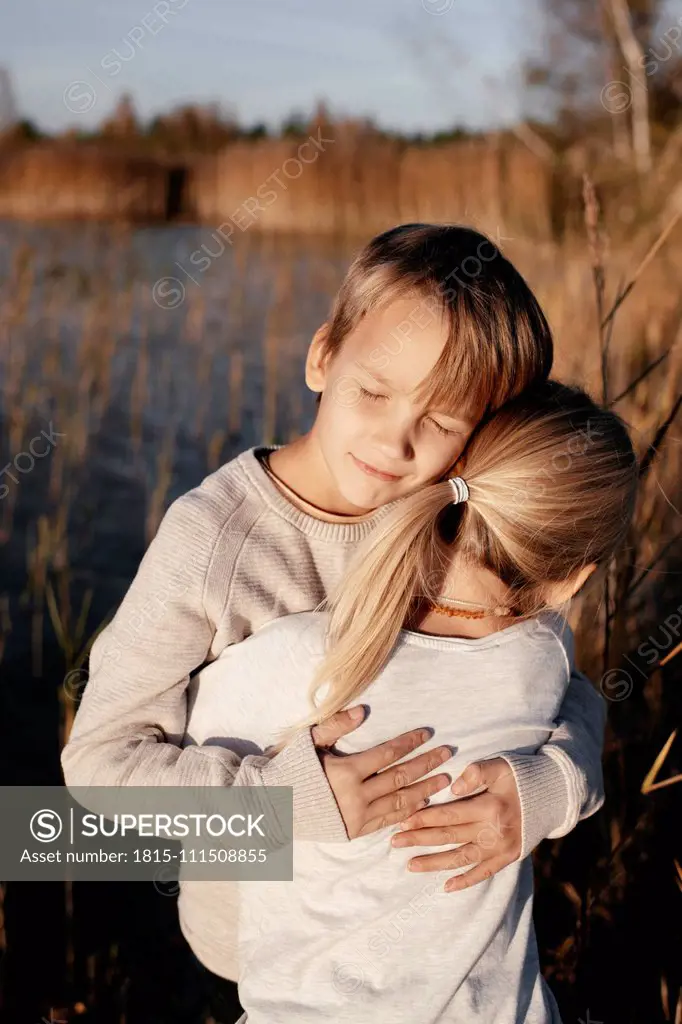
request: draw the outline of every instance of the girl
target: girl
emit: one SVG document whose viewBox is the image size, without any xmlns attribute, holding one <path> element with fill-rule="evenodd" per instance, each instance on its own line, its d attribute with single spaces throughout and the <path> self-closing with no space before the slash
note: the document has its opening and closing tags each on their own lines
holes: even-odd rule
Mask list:
<svg viewBox="0 0 682 1024">
<path fill-rule="evenodd" d="M 235 751 L 242 735 L 247 750 L 274 754 L 299 727 L 322 722 L 363 695 L 370 714 L 361 726 L 336 744 L 344 754 L 363 750 L 421 718 L 432 721 L 432 746 L 450 744 L 452 777 L 467 763 L 508 751 L 534 753 L 550 735 L 573 669 L 571 630 L 558 612 L 599 564 L 606 564 L 626 531 L 634 507 L 637 467 L 630 439 L 619 417 L 596 406 L 584 392 L 549 381 L 508 404 L 477 431 L 451 477 L 403 498 L 361 547 L 324 611 L 303 612 L 271 621 L 202 670 L 191 682 L 186 743 L 221 743 L 221 728 Z M 239 997 L 249 1024 L 312 1024 L 319 1021 L 454 1022 L 480 1020 L 490 1024 L 557 1024 L 558 1006 L 541 976 L 532 919 L 532 861 L 528 855 L 454 898 L 445 896 L 436 876 L 405 871 L 408 854 L 381 829 L 345 844 L 294 840 L 294 881 L 240 883 Z M 265 699 L 257 681 L 277 665 L 278 691 Z M 451 835 L 455 847 L 472 840 L 466 826 Z M 483 830 L 494 843 L 500 825 L 492 819 Z M 431 802 L 448 800 L 443 790 Z"/>
</svg>

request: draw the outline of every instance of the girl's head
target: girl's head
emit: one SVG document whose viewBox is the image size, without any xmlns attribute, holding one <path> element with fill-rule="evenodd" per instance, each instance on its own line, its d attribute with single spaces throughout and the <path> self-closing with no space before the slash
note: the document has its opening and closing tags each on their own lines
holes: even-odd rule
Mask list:
<svg viewBox="0 0 682 1024">
<path fill-rule="evenodd" d="M 481 426 L 471 440 L 465 456 L 445 479 L 404 498 L 379 524 L 357 552 L 337 591 L 329 599 L 328 653 L 311 683 L 310 696 L 317 709 L 300 725 L 320 722 L 357 700 L 388 659 L 406 619 L 441 595 L 457 596 L 457 570 L 463 566 L 484 569 L 504 585 L 504 603 L 525 617 L 572 595 L 594 566 L 607 563 L 627 530 L 634 507 L 637 478 L 637 462 L 628 433 L 618 415 L 598 407 L 584 392 L 549 380 L 511 402 Z M 455 504 L 449 477 L 461 474 L 469 489 L 469 500 Z M 323 682 L 329 689 L 321 703 L 315 701 L 316 691 Z"/>
<path fill-rule="evenodd" d="M 321 395 L 313 431 L 328 471 L 346 502 L 355 508 L 370 509 L 399 498 L 435 480 L 456 460 L 480 419 L 549 374 L 553 355 L 551 333 L 542 311 L 525 281 L 490 239 L 473 229 L 447 225 L 407 224 L 378 235 L 357 255 L 346 275 L 326 323 L 315 334 L 306 362 L 306 383 Z M 385 473 L 384 477 L 368 474 L 361 463 Z"/>
</svg>

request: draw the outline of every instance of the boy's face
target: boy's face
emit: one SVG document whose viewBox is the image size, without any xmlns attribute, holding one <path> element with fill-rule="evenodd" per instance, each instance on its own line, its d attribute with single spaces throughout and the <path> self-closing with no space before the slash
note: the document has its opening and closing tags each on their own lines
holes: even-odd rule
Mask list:
<svg viewBox="0 0 682 1024">
<path fill-rule="evenodd" d="M 436 315 L 428 316 L 418 297 L 397 299 L 383 308 L 368 314 L 346 339 L 333 362 L 323 363 L 323 330 L 318 331 L 310 347 L 306 368 L 306 383 L 314 390 L 323 392 L 311 435 L 315 436 L 321 455 L 340 495 L 354 509 L 370 510 L 403 496 L 439 479 L 459 457 L 476 424 L 464 410 L 428 406 L 413 393 L 433 369 L 447 340 L 447 327 Z"/>
</svg>

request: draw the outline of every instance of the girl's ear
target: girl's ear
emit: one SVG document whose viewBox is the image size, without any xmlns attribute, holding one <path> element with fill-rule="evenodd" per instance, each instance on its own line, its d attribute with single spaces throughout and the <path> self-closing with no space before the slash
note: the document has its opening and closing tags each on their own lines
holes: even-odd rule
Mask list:
<svg viewBox="0 0 682 1024">
<path fill-rule="evenodd" d="M 308 350 L 305 367 L 305 378 L 306 384 L 311 391 L 322 392 L 325 386 L 329 355 L 326 345 L 329 326 L 326 321 L 318 328 L 313 337 Z"/>
<path fill-rule="evenodd" d="M 547 603 L 551 606 L 560 606 L 571 599 L 582 587 L 597 567 L 596 563 L 590 563 L 577 572 L 571 579 L 559 583 L 551 584 L 546 588 L 547 598 Z"/>
</svg>

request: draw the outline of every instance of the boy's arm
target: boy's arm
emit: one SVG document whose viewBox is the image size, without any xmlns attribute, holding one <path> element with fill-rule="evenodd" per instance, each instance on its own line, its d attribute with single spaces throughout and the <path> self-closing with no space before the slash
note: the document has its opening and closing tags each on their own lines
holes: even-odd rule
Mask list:
<svg viewBox="0 0 682 1024">
<path fill-rule="evenodd" d="M 205 661 L 216 629 L 223 617 L 222 594 L 233 600 L 229 584 L 243 541 L 214 496 L 201 485 L 174 501 L 168 509 L 113 620 L 97 637 L 90 652 L 89 679 L 61 760 L 66 786 L 293 786 L 294 830 L 299 838 L 349 842 L 345 826 L 308 729 L 301 731 L 293 742 L 275 757 L 249 755 L 243 758 L 219 745 L 180 746 L 186 727 L 188 674 Z"/>
<path fill-rule="evenodd" d="M 606 702 L 583 674 L 573 669 L 565 696 L 556 720 L 556 727 L 547 743 L 532 755 L 509 753 L 499 754 L 509 764 L 514 775 L 521 805 L 522 827 L 522 844 L 520 857 L 526 856 L 545 838 L 557 838 L 570 832 L 579 821 L 595 813 L 604 803 L 602 753 L 606 716 Z"/>
</svg>

